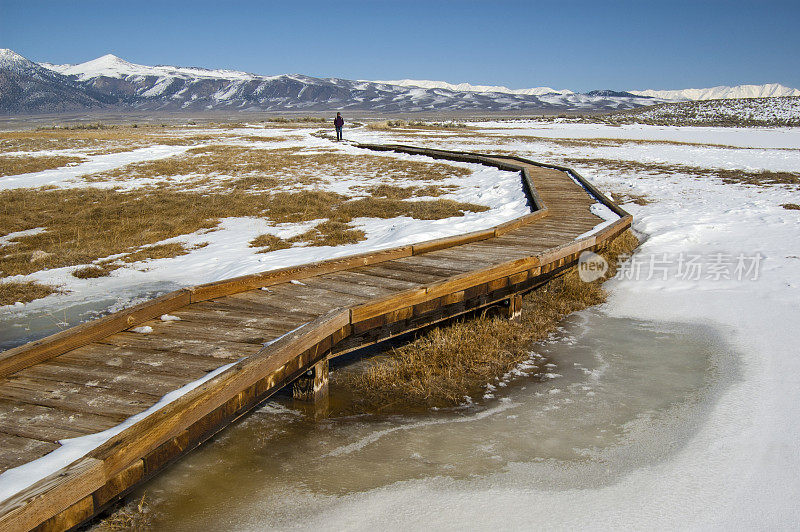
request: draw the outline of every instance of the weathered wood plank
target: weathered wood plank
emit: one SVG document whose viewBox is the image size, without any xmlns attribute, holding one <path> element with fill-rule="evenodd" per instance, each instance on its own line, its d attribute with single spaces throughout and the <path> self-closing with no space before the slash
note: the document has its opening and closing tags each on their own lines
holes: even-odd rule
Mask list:
<svg viewBox="0 0 800 532">
<path fill-rule="evenodd" d="M 287 326 L 300 324 L 312 320 L 320 314 L 304 313 L 290 316 L 260 315 L 240 311 L 236 308 L 222 309 L 195 309 L 191 307 L 176 314 L 188 325 L 209 326 L 214 327 L 221 326 L 234 329 L 251 329 L 260 331 L 264 334 L 278 336 L 287 330 Z"/>
<path fill-rule="evenodd" d="M 159 378 L 163 375 L 180 378 L 189 381 L 194 380 L 221 366 L 258 351 L 261 347 L 248 344 L 236 344 L 250 349 L 247 353 L 218 353 L 218 356 L 209 356 L 177 351 L 164 351 L 113 346 L 106 344 L 95 343 L 59 356 L 49 363 L 53 364 L 70 363 L 80 367 L 96 367 L 112 369 L 121 373 L 135 373 L 147 378 Z M 115 353 L 122 353 L 117 357 Z"/>
<path fill-rule="evenodd" d="M 0 398 L 10 399 L 38 405 L 98 415 L 129 417 L 146 409 L 157 401 L 159 397 L 139 392 L 125 392 L 121 393 L 105 389 L 102 394 L 98 394 L 96 389 L 89 386 L 66 382 L 35 380 L 28 378 L 14 376 L 7 379 L 0 390 Z"/>
<path fill-rule="evenodd" d="M 333 259 L 305 265 L 277 270 L 196 286 L 190 288 L 192 302 L 216 298 L 258 288 L 287 282 L 291 280 L 301 280 L 309 277 L 350 268 L 367 265 L 412 255 L 412 246 L 404 246 L 387 250 L 383 250 L 337 259 Z"/>
<path fill-rule="evenodd" d="M 406 269 L 402 269 L 388 268 L 383 265 L 378 266 L 371 266 L 350 271 L 356 273 L 363 273 L 369 275 L 391 279 L 421 284 L 437 281 L 444 277 L 440 275 L 432 275 L 420 272 L 413 272 Z"/>
<path fill-rule="evenodd" d="M 329 275 L 325 278 L 339 282 L 378 288 L 384 288 L 392 291 L 405 290 L 421 286 L 421 283 L 417 282 L 400 280 L 374 275 L 367 272 L 355 272 L 347 271 Z"/>
<path fill-rule="evenodd" d="M 435 254 L 440 252 L 434 252 L 429 254 L 411 257 L 407 259 L 401 259 L 408 264 L 424 266 L 429 266 L 443 268 L 460 273 L 470 272 L 493 265 L 495 263 L 484 260 L 459 260 L 435 256 Z"/>
<path fill-rule="evenodd" d="M 88 322 L 33 342 L 0 353 L 0 378 L 11 374 L 23 368 L 48 359 L 59 354 L 128 328 L 186 305 L 189 303 L 189 292 L 180 290 L 102 318 Z"/>
<path fill-rule="evenodd" d="M 385 288 L 342 282 L 341 280 L 332 279 L 327 276 L 321 276 L 308 279 L 307 286 L 326 289 L 332 292 L 361 296 L 370 298 L 386 296 L 394 292 Z"/>
<path fill-rule="evenodd" d="M 0 399 L 0 432 L 11 435 L 54 443 L 62 439 L 76 437 L 103 431 L 116 425 L 121 421 L 121 417 L 114 417 L 67 411 L 57 408 L 29 404 L 22 401 L 14 401 L 6 399 Z M 3 450 L 0 457 L 4 456 L 6 449 L 0 446 Z"/>
<path fill-rule="evenodd" d="M 340 292 L 333 292 L 329 290 L 310 286 L 306 284 L 302 285 L 289 285 L 278 285 L 271 288 L 277 296 L 289 298 L 290 297 L 303 303 L 310 310 L 317 312 L 321 315 L 328 312 L 332 309 L 338 307 L 348 307 L 369 300 L 367 296 L 351 294 L 344 294 Z M 364 268 L 373 268 L 371 266 Z"/>
<path fill-rule="evenodd" d="M 142 375 L 134 371 L 120 371 L 119 368 L 92 366 L 73 363 L 69 361 L 59 361 L 55 358 L 51 361 L 33 366 L 16 373 L 15 377 L 23 377 L 39 381 L 51 381 L 77 384 L 97 388 L 96 394 L 104 394 L 106 390 L 113 390 L 117 392 L 128 392 L 141 393 L 160 397 L 173 390 L 181 387 L 188 382 L 186 378 L 164 374 L 156 374 Z"/>
<path fill-rule="evenodd" d="M 122 332 L 103 339 L 95 343 L 123 349 L 137 349 L 145 351 L 164 352 L 173 352 L 226 360 L 237 359 L 257 352 L 260 348 L 261 342 L 252 343 L 234 342 L 222 339 L 209 343 L 208 339 L 201 337 L 182 338 L 153 334 L 141 334 L 126 332 Z M 124 361 L 124 357 L 117 355 L 109 359 L 120 358 Z M 153 358 L 152 363 L 157 363 L 161 360 Z M 148 364 L 146 360 L 141 363 Z"/>
<path fill-rule="evenodd" d="M 23 465 L 44 455 L 59 447 L 56 443 L 29 438 L 5 433 L 0 428 L 0 449 L 2 449 L 2 453 L 0 453 L 0 472 Z"/>
<path fill-rule="evenodd" d="M 167 332 L 162 328 L 155 330 L 151 333 L 141 335 L 155 339 L 160 336 L 166 338 L 182 338 L 188 340 L 221 340 L 233 342 L 262 344 L 274 338 L 278 334 L 269 329 L 246 326 L 239 326 L 232 328 L 223 323 L 195 323 L 183 320 L 169 323 Z M 280 324 L 289 326 L 290 331 L 293 324 L 297 322 L 280 318 Z M 273 322 L 279 320 L 274 318 Z"/>
<path fill-rule="evenodd" d="M 340 329 L 349 325 L 349 312 L 337 309 L 266 347 L 259 353 L 215 377 L 116 436 L 91 453 L 92 457 L 102 460 L 108 471 L 115 474 L 136 458 L 153 449 L 167 439 L 174 437 L 190 425 L 269 373 L 278 370 L 299 353 L 311 348 Z"/>
<path fill-rule="evenodd" d="M 386 269 L 399 271 L 407 273 L 417 273 L 437 278 L 436 280 L 441 280 L 457 274 L 463 273 L 463 271 L 446 268 L 442 266 L 433 266 L 420 264 L 417 262 L 413 263 L 409 262 L 404 262 L 405 259 L 394 261 L 389 261 L 381 264 L 380 267 Z"/>
</svg>

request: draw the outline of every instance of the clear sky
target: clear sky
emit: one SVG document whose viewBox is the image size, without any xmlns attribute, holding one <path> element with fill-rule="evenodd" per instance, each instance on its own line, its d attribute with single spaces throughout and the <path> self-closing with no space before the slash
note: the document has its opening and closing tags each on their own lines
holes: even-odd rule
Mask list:
<svg viewBox="0 0 800 532">
<path fill-rule="evenodd" d="M 300 0 L 261 1 L 81 0 L 72 1 L 0 0 L 0 48 L 10 48 L 33 60 L 76 64 L 110 52 L 134 63 L 227 68 L 268 75 L 291 73 L 352 79 L 424 79 L 504 85 L 514 88 L 545 86 L 583 91 L 593 89 L 668 89 L 776 82 L 800 88 L 800 1 L 614 1 L 552 0 L 546 1 L 396 0 L 392 1 Z"/>
</svg>

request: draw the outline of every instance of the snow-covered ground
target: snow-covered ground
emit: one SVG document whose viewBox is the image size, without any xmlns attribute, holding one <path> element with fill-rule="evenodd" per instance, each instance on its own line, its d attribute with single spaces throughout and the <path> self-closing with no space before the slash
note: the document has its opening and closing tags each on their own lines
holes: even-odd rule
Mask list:
<svg viewBox="0 0 800 532">
<path fill-rule="evenodd" d="M 798 93 L 792 96 L 779 97 L 735 99 L 684 102 L 653 107 L 616 117 L 622 122 L 629 118 L 638 121 L 652 121 L 658 123 L 676 123 L 687 125 L 713 124 L 718 125 L 778 125 L 797 126 L 800 115 L 800 91 L 794 91 Z"/>
<path fill-rule="evenodd" d="M 635 217 L 634 229 L 645 239 L 626 274 L 610 283 L 611 297 L 601 310 L 612 317 L 703 323 L 723 331 L 741 355 L 741 377 L 723 391 L 694 437 L 670 459 L 642 466 L 608 486 L 555 489 L 520 489 L 531 470 L 521 463 L 487 479 L 453 482 L 438 477 L 411 481 L 337 499 L 324 513 L 303 523 L 307 527 L 344 522 L 357 529 L 419 527 L 450 529 L 466 526 L 472 529 L 584 528 L 597 529 L 794 529 L 800 519 L 800 362 L 794 328 L 800 321 L 800 214 L 780 205 L 800 202 L 798 188 L 735 185 L 683 175 L 622 174 L 594 170 L 589 176 L 602 190 L 646 195 L 653 203 L 625 206 Z M 529 135 L 600 138 L 652 138 L 761 147 L 756 150 L 660 146 L 628 145 L 616 152 L 619 158 L 646 161 L 659 159 L 689 166 L 755 168 L 800 172 L 800 129 L 752 130 L 584 126 L 575 128 L 549 124 L 531 125 Z M 509 148 L 542 160 L 556 162 L 577 150 L 544 143 Z M 481 144 L 472 138 L 454 139 L 436 144 L 471 149 Z M 402 518 L 389 510 L 403 508 Z M 594 156 L 594 148 L 586 147 L 586 156 Z M 613 148 L 604 156 L 613 157 Z"/>
</svg>

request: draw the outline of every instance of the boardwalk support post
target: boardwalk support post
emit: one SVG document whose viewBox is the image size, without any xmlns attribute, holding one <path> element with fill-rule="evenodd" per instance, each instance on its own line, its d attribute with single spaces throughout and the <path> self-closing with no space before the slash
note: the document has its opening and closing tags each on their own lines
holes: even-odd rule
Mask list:
<svg viewBox="0 0 800 532">
<path fill-rule="evenodd" d="M 329 366 L 328 359 L 326 358 L 318 362 L 303 375 L 296 380 L 293 385 L 293 396 L 295 400 L 313 403 L 324 402 L 328 397 L 328 382 Z"/>
<path fill-rule="evenodd" d="M 504 303 L 502 310 L 504 317 L 510 320 L 514 320 L 518 319 L 521 315 L 522 310 L 522 295 L 517 294 L 508 298 Z"/>
</svg>

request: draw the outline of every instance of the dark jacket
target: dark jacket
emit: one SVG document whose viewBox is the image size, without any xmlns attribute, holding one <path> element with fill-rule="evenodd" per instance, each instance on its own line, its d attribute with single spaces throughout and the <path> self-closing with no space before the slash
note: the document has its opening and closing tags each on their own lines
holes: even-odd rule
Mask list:
<svg viewBox="0 0 800 532">
<path fill-rule="evenodd" d="M 334 121 L 334 126 L 338 128 L 343 126 L 344 122 L 343 118 L 341 116 L 337 116 Z"/>
</svg>

